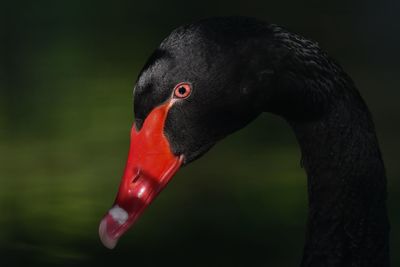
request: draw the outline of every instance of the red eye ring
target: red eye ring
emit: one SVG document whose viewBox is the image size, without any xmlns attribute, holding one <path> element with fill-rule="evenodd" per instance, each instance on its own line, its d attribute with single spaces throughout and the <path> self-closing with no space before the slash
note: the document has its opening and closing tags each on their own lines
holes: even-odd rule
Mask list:
<svg viewBox="0 0 400 267">
<path fill-rule="evenodd" d="M 174 89 L 174 97 L 179 98 L 181 99 L 186 98 L 191 94 L 191 86 L 190 84 L 186 82 L 182 82 L 182 83 L 177 84 Z"/>
</svg>

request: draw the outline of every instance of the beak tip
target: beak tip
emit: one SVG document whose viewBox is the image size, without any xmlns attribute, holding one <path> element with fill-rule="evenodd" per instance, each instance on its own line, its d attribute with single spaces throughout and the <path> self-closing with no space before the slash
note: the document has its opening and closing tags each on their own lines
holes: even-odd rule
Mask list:
<svg viewBox="0 0 400 267">
<path fill-rule="evenodd" d="M 99 228 L 99 236 L 101 241 L 103 245 L 109 249 L 114 249 L 118 241 L 118 239 L 115 239 L 110 236 L 107 232 L 107 220 L 105 217 L 101 222 Z"/>
</svg>

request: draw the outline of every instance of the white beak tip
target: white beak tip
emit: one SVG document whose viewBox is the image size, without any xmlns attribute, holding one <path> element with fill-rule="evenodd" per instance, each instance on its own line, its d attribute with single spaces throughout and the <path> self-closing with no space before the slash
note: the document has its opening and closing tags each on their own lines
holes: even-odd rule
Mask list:
<svg viewBox="0 0 400 267">
<path fill-rule="evenodd" d="M 111 249 L 115 248 L 116 245 L 118 241 L 118 239 L 114 239 L 109 236 L 107 232 L 107 220 L 105 219 L 103 219 L 100 224 L 99 229 L 99 233 L 100 239 L 103 245 L 108 248 Z"/>
</svg>

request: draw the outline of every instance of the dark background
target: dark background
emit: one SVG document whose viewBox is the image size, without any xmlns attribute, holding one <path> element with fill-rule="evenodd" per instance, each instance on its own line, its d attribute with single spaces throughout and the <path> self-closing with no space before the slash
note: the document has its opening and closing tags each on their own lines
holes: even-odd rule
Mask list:
<svg viewBox="0 0 400 267">
<path fill-rule="evenodd" d="M 97 232 L 99 220 L 112 204 L 122 173 L 128 148 L 130 127 L 132 122 L 132 89 L 138 73 L 145 60 L 167 34 L 177 26 L 205 17 L 224 15 L 244 15 L 257 17 L 286 27 L 318 42 L 332 56 L 337 59 L 353 78 L 373 113 L 389 180 L 389 209 L 392 227 L 391 246 L 393 266 L 400 266 L 400 169 L 398 154 L 400 149 L 399 96 L 400 1 L 221 1 L 210 0 L 193 3 L 189 1 L 1 1 L 0 9 L 0 266 L 117 266 L 121 265 L 144 266 L 285 266 L 298 266 L 301 259 L 307 208 L 305 175 L 299 164 L 300 154 L 294 135 L 284 121 L 270 114 L 263 115 L 248 127 L 226 139 L 205 156 L 182 170 L 113 251 L 104 248 L 99 241 Z"/>
</svg>

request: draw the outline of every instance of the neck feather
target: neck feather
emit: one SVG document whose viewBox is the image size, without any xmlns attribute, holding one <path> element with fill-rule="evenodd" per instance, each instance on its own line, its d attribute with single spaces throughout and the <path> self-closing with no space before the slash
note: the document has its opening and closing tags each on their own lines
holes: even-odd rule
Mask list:
<svg viewBox="0 0 400 267">
<path fill-rule="evenodd" d="M 309 210 L 305 249 L 302 266 L 389 266 L 388 247 L 388 235 L 389 227 L 386 209 L 386 180 L 384 168 L 373 126 L 369 115 L 368 110 L 358 109 L 356 104 L 342 103 L 322 118 L 313 122 L 290 122 L 298 139 L 302 153 L 302 163 L 307 173 L 308 178 Z"/>
<path fill-rule="evenodd" d="M 384 267 L 389 266 L 389 226 L 386 205 L 386 179 L 384 167 L 372 120 L 367 107 L 348 75 L 315 43 L 276 27 L 275 34 L 278 46 L 286 48 L 285 56 L 281 58 L 274 82 L 275 90 L 265 105 L 265 110 L 281 115 L 291 124 L 302 150 L 302 162 L 308 177 L 309 209 L 307 230 L 302 267 L 321 266 Z"/>
</svg>

